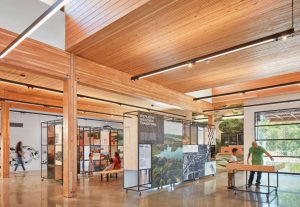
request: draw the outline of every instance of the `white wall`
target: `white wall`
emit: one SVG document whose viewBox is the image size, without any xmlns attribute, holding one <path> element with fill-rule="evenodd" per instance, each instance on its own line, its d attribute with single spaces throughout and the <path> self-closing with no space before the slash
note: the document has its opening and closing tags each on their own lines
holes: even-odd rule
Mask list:
<svg viewBox="0 0 300 207">
<path fill-rule="evenodd" d="M 23 123 L 23 127 L 10 127 L 10 146 L 14 148 L 18 141 L 22 141 L 24 146 L 30 146 L 39 153 L 39 156 L 35 156 L 39 159 L 31 159 L 31 162 L 25 165 L 26 170 L 40 170 L 41 166 L 41 122 L 54 120 L 63 119 L 61 117 L 49 116 L 24 113 L 14 112 L 10 112 L 10 122 Z M 123 129 L 122 123 L 103 122 L 91 120 L 85 120 L 79 119 L 77 123 L 81 126 L 101 127 L 105 125 L 108 125 L 114 128 L 119 129 Z M 28 160 L 29 156 L 29 152 L 26 150 L 24 150 L 26 159 L 24 160 Z M 22 170 L 20 165 L 18 170 Z M 11 171 L 14 171 L 13 167 L 11 167 Z M 15 156 L 14 152 L 11 153 Z M 1 118 L 0 120 L 0 126 L 1 124 Z"/>
<path fill-rule="evenodd" d="M 0 27 L 5 29 L 19 34 L 23 31 L 50 6 L 38 0 L 0 0 Z M 63 11 L 59 11 L 54 15 L 31 35 L 30 34 L 30 38 L 37 40 L 50 45 L 61 49 L 65 49 L 65 15 Z"/>
<path fill-rule="evenodd" d="M 254 107 L 244 108 L 244 146 L 245 152 L 244 157 L 246 161 L 247 158 L 248 150 L 251 145 L 251 142 L 255 140 L 255 126 L 254 128 L 255 122 L 255 112 L 273 110 L 292 108 L 296 108 L 300 107 L 300 101 L 296 102 L 284 103 L 277 104 L 258 106 Z M 245 105 L 273 102 L 280 101 L 296 99 L 300 99 L 300 93 L 295 93 L 297 94 L 292 94 L 277 96 L 262 98 L 249 100 L 245 101 Z"/>
</svg>

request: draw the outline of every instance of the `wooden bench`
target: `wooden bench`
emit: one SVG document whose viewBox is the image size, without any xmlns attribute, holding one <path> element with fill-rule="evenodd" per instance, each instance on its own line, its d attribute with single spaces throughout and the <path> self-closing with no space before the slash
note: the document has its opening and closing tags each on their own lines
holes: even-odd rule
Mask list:
<svg viewBox="0 0 300 207">
<path fill-rule="evenodd" d="M 109 181 L 109 179 L 112 174 L 115 174 L 116 180 L 118 176 L 118 173 L 122 173 L 123 171 L 123 169 L 116 169 L 114 170 L 102 171 L 100 172 L 101 180 L 102 182 L 103 178 L 103 175 L 106 175 L 107 181 L 108 183 Z"/>
</svg>

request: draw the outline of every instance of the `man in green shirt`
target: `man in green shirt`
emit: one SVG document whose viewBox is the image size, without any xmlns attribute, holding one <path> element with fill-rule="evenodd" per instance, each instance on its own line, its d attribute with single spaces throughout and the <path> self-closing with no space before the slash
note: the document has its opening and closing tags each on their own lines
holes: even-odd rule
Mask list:
<svg viewBox="0 0 300 207">
<path fill-rule="evenodd" d="M 263 165 L 263 155 L 266 154 L 272 161 L 273 159 L 273 158 L 262 146 L 258 146 L 258 145 L 254 140 L 252 143 L 252 147 L 250 147 L 247 160 L 247 164 L 249 164 L 249 159 L 251 154 L 252 156 L 252 165 Z M 254 178 L 255 172 L 251 170 L 250 175 L 248 182 L 248 186 L 249 188 L 252 184 Z M 257 172 L 256 186 L 258 186 L 262 183 L 260 183 L 262 172 Z"/>
</svg>

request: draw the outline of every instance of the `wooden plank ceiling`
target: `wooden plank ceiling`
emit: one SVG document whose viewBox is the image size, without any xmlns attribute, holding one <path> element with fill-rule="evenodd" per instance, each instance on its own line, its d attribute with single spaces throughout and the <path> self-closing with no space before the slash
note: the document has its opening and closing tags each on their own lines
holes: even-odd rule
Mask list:
<svg viewBox="0 0 300 207">
<path fill-rule="evenodd" d="M 226 96 L 217 97 L 213 98 L 214 108 L 218 108 L 235 104 L 243 104 L 244 100 L 264 97 L 280 95 L 290 93 L 295 93 L 300 92 L 300 84 L 295 84 L 282 87 L 273 88 L 265 90 L 255 91 L 249 92 L 242 94 L 237 94 Z M 234 84 L 226 85 L 227 86 L 217 87 L 212 89 L 212 94 L 214 95 L 228 93 L 237 91 L 245 90 L 262 87 L 294 82 L 300 81 L 300 72 L 294 72 L 296 73 L 291 73 L 277 76 L 260 79 Z"/>
<path fill-rule="evenodd" d="M 65 6 L 65 12 L 70 15 L 66 15 L 66 47 L 70 48 L 86 38 L 126 15 L 137 8 L 149 1 L 150 0 L 88 0 L 90 1 L 82 0 L 78 0 L 76 1 L 72 1 Z"/>
<path fill-rule="evenodd" d="M 80 56 L 101 64 L 135 75 L 150 71 L 217 51 L 279 32 L 291 28 L 291 1 L 265 0 L 254 1 L 250 0 L 209 0 L 176 0 L 172 1 L 162 0 L 151 0 L 133 11 L 91 35 L 82 28 L 81 22 L 76 22 L 77 30 L 87 33 L 85 41 L 76 42 L 68 50 Z M 209 64 L 205 63 L 199 63 L 190 68 L 186 68 L 148 78 L 148 80 L 181 92 L 187 92 L 258 79 L 300 71 L 300 36 L 285 40 L 249 49 L 212 60 Z M 295 29 L 300 30 L 300 1 L 295 1 Z M 67 11 L 68 18 L 72 18 L 72 13 Z M 84 24 L 85 18 L 79 20 Z"/>
<path fill-rule="evenodd" d="M 105 91 L 118 94 L 123 96 L 123 98 L 118 97 L 120 102 L 127 101 L 126 97 L 136 98 L 129 100 L 136 103 L 132 105 L 144 104 L 151 105 L 153 101 L 160 102 L 175 106 L 183 110 L 197 111 L 199 112 L 204 108 L 210 108 L 211 104 L 204 102 L 193 103 L 192 97 L 151 82 L 144 80 L 136 84 L 130 81 L 130 75 L 112 68 L 101 65 L 85 59 L 84 58 L 76 57 L 76 75 L 78 79 L 79 85 L 99 89 L 97 96 L 103 98 L 101 91 Z M 30 39 L 28 39 L 23 42 L 14 50 L 4 58 L 0 60 L 0 66 L 5 67 L 24 72 L 32 73 L 56 79 L 62 80 L 68 76 L 70 60 L 70 53 L 60 50 Z M 11 42 L 13 38 L 18 35 L 0 28 L 0 49 L 2 49 Z"/>
</svg>

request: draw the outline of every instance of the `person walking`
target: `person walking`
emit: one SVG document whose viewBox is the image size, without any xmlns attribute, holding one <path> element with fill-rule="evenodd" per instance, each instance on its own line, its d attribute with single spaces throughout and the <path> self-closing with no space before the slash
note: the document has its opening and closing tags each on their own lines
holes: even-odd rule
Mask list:
<svg viewBox="0 0 300 207">
<path fill-rule="evenodd" d="M 15 170 L 13 171 L 16 171 L 19 165 L 19 163 L 22 167 L 24 171 L 26 171 L 24 165 L 23 159 L 24 157 L 24 153 L 22 149 L 22 143 L 23 142 L 19 141 L 16 146 L 17 162 L 16 167 L 15 165 Z"/>
</svg>

